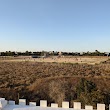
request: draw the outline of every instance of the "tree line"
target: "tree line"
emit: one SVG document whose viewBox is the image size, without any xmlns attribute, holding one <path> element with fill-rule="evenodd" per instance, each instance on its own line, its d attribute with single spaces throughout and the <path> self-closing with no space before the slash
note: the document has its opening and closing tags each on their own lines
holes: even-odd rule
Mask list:
<svg viewBox="0 0 110 110">
<path fill-rule="evenodd" d="M 64 52 L 50 51 L 52 52 L 45 51 L 31 52 L 32 51 L 18 52 L 12 51 L 0 52 L 0 56 L 33 56 L 31 55 L 43 56 L 45 54 L 48 56 L 56 56 L 60 55 L 67 56 L 110 56 L 110 53 L 102 52 L 101 52 L 97 50 L 93 51 L 95 52 L 88 52 L 90 51 L 86 52 Z"/>
</svg>

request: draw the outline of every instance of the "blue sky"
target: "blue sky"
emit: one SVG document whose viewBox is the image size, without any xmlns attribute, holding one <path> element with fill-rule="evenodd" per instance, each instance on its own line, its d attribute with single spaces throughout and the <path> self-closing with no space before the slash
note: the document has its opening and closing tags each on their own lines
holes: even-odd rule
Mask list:
<svg viewBox="0 0 110 110">
<path fill-rule="evenodd" d="M 5 51 L 9 50 L 14 51 L 27 51 L 25 50 L 34 51 L 46 50 L 49 51 L 76 51 L 80 52 L 85 51 L 95 51 L 96 49 L 100 51 L 110 51 L 110 47 L 109 43 L 110 39 L 110 0 L 0 0 L 0 51 Z"/>
</svg>

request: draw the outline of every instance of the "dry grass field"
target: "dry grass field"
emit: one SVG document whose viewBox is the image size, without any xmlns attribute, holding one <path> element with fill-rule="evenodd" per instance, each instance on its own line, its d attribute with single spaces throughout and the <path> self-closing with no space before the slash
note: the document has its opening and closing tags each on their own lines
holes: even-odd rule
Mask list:
<svg viewBox="0 0 110 110">
<path fill-rule="evenodd" d="M 61 105 L 62 100 L 73 101 L 80 101 L 84 104 L 82 105 L 89 104 L 96 106 L 95 104 L 98 103 L 105 103 L 106 105 L 110 103 L 110 60 L 106 57 L 76 57 L 56 58 L 57 57 L 49 58 L 40 58 L 34 59 L 30 57 L 0 57 L 0 97 L 6 97 L 7 100 L 12 99 L 18 101 L 18 98 L 25 98 L 29 101 L 36 101 L 39 105 L 39 100 L 44 99 L 48 100 L 48 104 L 51 102 L 55 102 Z"/>
<path fill-rule="evenodd" d="M 94 64 L 99 64 L 101 62 L 108 60 L 108 57 L 106 56 L 78 56 L 68 57 L 70 56 L 66 57 L 68 56 L 64 57 L 60 57 L 62 58 L 55 57 L 41 58 L 31 58 L 31 56 L 29 57 L 23 56 L 19 56 L 21 57 L 0 57 L 0 61 L 16 61 L 14 62 L 19 61 L 19 62 L 23 61 L 27 61 L 42 62 L 50 62 L 65 63 L 78 63 L 83 64 L 81 63 Z"/>
</svg>

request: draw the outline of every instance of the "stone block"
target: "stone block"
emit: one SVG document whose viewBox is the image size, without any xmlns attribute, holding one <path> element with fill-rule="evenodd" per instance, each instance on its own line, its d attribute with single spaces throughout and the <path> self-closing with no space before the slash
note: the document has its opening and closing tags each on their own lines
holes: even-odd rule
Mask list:
<svg viewBox="0 0 110 110">
<path fill-rule="evenodd" d="M 29 102 L 29 106 L 36 106 L 36 102 Z"/>
<path fill-rule="evenodd" d="M 8 103 L 10 105 L 15 105 L 15 101 L 13 101 L 9 100 Z"/>
<path fill-rule="evenodd" d="M 2 100 L 1 98 L 0 103 L 0 107 L 1 109 L 5 107 L 7 104 L 7 100 L 2 99 L 4 100 Z"/>
<path fill-rule="evenodd" d="M 85 108 L 87 110 L 93 110 L 93 106 L 90 106 L 86 105 Z"/>
<path fill-rule="evenodd" d="M 105 110 L 105 104 L 97 104 L 97 110 Z"/>
<path fill-rule="evenodd" d="M 47 107 L 47 100 L 40 100 L 40 107 Z"/>
<path fill-rule="evenodd" d="M 64 101 L 63 103 L 62 101 L 62 108 L 69 108 L 69 102 Z"/>
<path fill-rule="evenodd" d="M 26 99 L 19 99 L 19 105 L 26 105 Z"/>
<path fill-rule="evenodd" d="M 51 107 L 54 108 L 58 108 L 58 104 L 54 103 L 51 103 Z"/>
<path fill-rule="evenodd" d="M 81 102 L 74 102 L 74 109 L 81 109 Z"/>
</svg>

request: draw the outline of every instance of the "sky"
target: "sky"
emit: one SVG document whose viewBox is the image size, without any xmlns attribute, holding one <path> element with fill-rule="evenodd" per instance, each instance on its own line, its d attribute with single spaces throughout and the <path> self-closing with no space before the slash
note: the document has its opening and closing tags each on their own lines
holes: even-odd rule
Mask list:
<svg viewBox="0 0 110 110">
<path fill-rule="evenodd" d="M 44 50 L 47 51 L 65 51 L 72 52 L 93 51 L 98 50 L 102 52 L 110 52 L 110 0 L 0 0 L 0 51 L 40 51 Z"/>
</svg>

